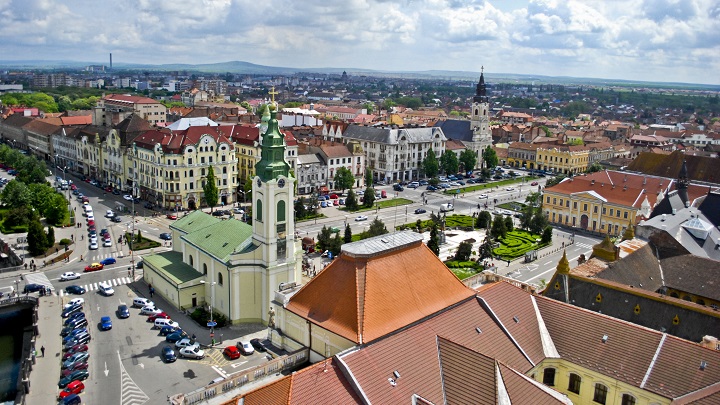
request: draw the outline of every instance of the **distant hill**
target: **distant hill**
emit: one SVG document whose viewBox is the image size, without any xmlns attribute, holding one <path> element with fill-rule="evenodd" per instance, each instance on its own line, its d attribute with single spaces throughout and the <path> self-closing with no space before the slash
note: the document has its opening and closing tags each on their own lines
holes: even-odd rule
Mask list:
<svg viewBox="0 0 720 405">
<path fill-rule="evenodd" d="M 220 63 L 202 64 L 165 64 L 157 65 L 149 64 L 117 63 L 112 66 L 116 70 L 182 71 L 198 72 L 264 75 L 290 75 L 300 73 L 323 74 L 340 74 L 344 71 L 351 75 L 413 79 L 477 80 L 480 72 L 435 70 L 419 71 L 388 71 L 367 69 L 322 67 L 318 68 L 304 68 L 265 66 L 243 61 L 229 61 Z M 486 73 L 486 79 L 491 82 L 508 82 L 546 84 L 645 87 L 676 88 L 697 89 L 715 91 L 720 91 L 720 86 L 712 85 L 685 83 L 648 82 L 615 79 L 584 78 L 503 73 Z M 91 65 L 102 65 L 106 63 L 71 61 L 52 61 L 32 60 L 0 61 L 0 68 L 11 69 L 46 70 L 78 69 Z"/>
</svg>

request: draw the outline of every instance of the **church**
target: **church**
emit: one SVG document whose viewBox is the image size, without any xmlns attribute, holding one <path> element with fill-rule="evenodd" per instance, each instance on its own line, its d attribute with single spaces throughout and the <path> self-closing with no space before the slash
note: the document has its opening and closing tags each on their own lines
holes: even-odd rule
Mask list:
<svg viewBox="0 0 720 405">
<path fill-rule="evenodd" d="M 261 159 L 256 165 L 256 175 L 252 180 L 252 192 L 253 204 L 251 225 L 235 219 L 223 220 L 200 211 L 189 212 L 171 225 L 173 246 L 171 251 L 144 256 L 144 281 L 153 286 L 156 293 L 180 310 L 203 306 L 211 306 L 214 312 L 224 315 L 231 323 L 268 322 L 268 313 L 278 287 L 300 281 L 302 250 L 295 238 L 293 208 L 295 179 L 291 176 L 289 166 L 286 162 L 284 137 L 279 130 L 275 103 L 261 142 Z"/>
</svg>

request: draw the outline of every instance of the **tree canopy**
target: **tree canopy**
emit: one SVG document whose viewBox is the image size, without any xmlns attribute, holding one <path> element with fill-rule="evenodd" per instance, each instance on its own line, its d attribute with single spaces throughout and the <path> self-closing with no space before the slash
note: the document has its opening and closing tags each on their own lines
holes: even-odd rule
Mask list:
<svg viewBox="0 0 720 405">
<path fill-rule="evenodd" d="M 459 163 L 457 155 L 451 151 L 447 151 L 441 156 L 440 163 L 443 170 L 447 174 L 454 174 L 458 172 L 459 167 Z"/>
<path fill-rule="evenodd" d="M 344 167 L 342 167 L 337 170 L 334 177 L 335 189 L 339 189 L 344 192 L 345 189 L 351 188 L 354 184 L 355 179 L 351 171 Z"/>
<path fill-rule="evenodd" d="M 427 153 L 426 157 L 422 160 L 422 168 L 426 177 L 436 177 L 439 172 L 439 163 L 435 153 L 431 148 Z"/>
<path fill-rule="evenodd" d="M 499 161 L 496 153 L 489 145 L 483 152 L 483 162 L 485 167 L 488 168 L 493 168 L 497 166 Z"/>
<path fill-rule="evenodd" d="M 219 195 L 213 168 L 212 166 L 209 166 L 205 183 L 203 187 L 204 195 L 206 203 L 212 209 L 216 205 L 218 201 Z"/>
<path fill-rule="evenodd" d="M 467 149 L 460 153 L 459 161 L 462 165 L 465 172 L 470 171 L 474 169 L 477 163 L 477 157 L 474 151 L 470 150 L 471 149 Z"/>
</svg>

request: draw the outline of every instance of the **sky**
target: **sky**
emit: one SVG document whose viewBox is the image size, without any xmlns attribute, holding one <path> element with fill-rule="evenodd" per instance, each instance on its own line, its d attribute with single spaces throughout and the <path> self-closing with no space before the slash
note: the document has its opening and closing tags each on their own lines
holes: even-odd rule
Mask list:
<svg viewBox="0 0 720 405">
<path fill-rule="evenodd" d="M 170 0 L 0 0 L 0 60 L 70 60 L 107 64 L 112 51 L 114 63 L 206 63 L 242 61 L 263 65 L 305 68 L 359 68 L 392 71 L 446 70 L 479 72 L 482 65 L 487 72 L 692 83 L 720 84 L 720 0 L 316 0 Z"/>
</svg>

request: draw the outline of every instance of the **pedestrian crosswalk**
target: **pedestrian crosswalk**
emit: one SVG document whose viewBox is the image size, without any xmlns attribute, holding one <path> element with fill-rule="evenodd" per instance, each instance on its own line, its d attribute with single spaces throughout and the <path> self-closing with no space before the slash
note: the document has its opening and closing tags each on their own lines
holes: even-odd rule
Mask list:
<svg viewBox="0 0 720 405">
<path fill-rule="evenodd" d="M 51 289 L 51 290 L 55 290 L 52 284 L 45 274 L 40 272 L 35 272 L 33 273 L 25 273 L 24 276 L 26 284 L 39 284 Z"/>
<path fill-rule="evenodd" d="M 91 263 L 95 262 L 99 262 L 104 259 L 109 258 L 119 258 L 124 257 L 118 253 L 105 253 L 107 254 L 102 254 L 88 255 L 87 260 L 87 261 Z"/>
<path fill-rule="evenodd" d="M 97 291 L 101 283 L 105 284 L 109 284 L 114 287 L 131 283 L 134 280 L 130 277 L 119 277 L 113 279 L 92 283 L 85 284 L 79 286 L 84 288 L 88 292 L 93 291 Z M 60 290 L 59 293 L 60 296 L 68 295 L 64 290 Z"/>
</svg>

